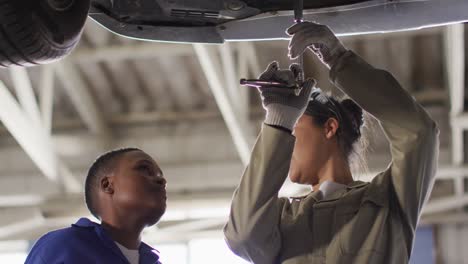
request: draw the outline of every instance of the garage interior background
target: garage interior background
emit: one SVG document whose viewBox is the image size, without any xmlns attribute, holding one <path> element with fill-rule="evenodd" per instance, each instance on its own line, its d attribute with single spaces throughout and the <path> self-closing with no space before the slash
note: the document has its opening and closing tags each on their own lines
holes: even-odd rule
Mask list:
<svg viewBox="0 0 468 264">
<path fill-rule="evenodd" d="M 125 146 L 140 147 L 154 157 L 162 168 L 168 181 L 168 211 L 158 226 L 146 230 L 143 239 L 161 250 L 163 263 L 191 264 L 202 263 L 245 263 L 230 253 L 223 241 L 221 229 L 226 220 L 233 191 L 239 180 L 264 114 L 256 90 L 237 86 L 240 77 L 256 77 L 271 60 L 278 60 L 284 68 L 290 63 L 287 57 L 287 41 L 242 42 L 219 45 L 189 45 L 144 42 L 118 37 L 89 20 L 79 47 L 64 60 L 49 65 L 30 68 L 13 68 L 0 70 L 0 79 L 4 84 L 0 89 L 0 263 L 23 263 L 29 248 L 39 236 L 47 231 L 68 226 L 82 216 L 90 216 L 83 203 L 82 185 L 87 169 L 96 157 L 107 150 Z M 341 38 L 344 43 L 374 65 L 389 70 L 430 113 L 441 128 L 441 148 L 437 180 L 430 201 L 426 204 L 417 237 L 412 263 L 468 263 L 468 208 L 468 189 L 467 142 L 468 116 L 465 112 L 465 49 L 465 26 L 461 24 L 406 32 L 346 37 Z M 377 124 L 372 124 L 375 131 L 368 156 L 371 172 L 357 175 L 360 180 L 370 180 L 374 172 L 384 169 L 390 160 L 387 143 Z M 306 75 L 315 77 L 323 89 L 339 94 L 328 82 L 326 70 L 310 52 L 305 58 Z M 290 195 L 307 192 L 307 188 L 286 183 L 281 194 Z"/>
</svg>

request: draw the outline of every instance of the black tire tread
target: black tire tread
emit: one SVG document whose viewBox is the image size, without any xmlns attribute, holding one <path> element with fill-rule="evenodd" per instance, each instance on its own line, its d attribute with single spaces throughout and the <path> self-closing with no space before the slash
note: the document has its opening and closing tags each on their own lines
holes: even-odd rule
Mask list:
<svg viewBox="0 0 468 264">
<path fill-rule="evenodd" d="M 34 24 L 32 18 L 22 14 L 22 11 L 16 9 L 10 2 L 18 0 L 0 0 L 0 67 L 7 67 L 12 65 L 23 66 L 32 66 L 59 59 L 69 53 L 77 44 L 79 40 L 79 36 L 71 42 L 61 45 L 52 41 L 41 29 L 40 26 Z"/>
</svg>

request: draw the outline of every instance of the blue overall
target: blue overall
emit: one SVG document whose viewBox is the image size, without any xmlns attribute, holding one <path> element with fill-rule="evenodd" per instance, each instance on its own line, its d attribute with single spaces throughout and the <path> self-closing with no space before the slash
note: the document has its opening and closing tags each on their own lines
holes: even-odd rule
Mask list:
<svg viewBox="0 0 468 264">
<path fill-rule="evenodd" d="M 107 234 L 105 230 L 98 224 L 93 222 L 86 218 L 81 218 L 77 223 L 68 228 L 63 229 L 50 232 L 39 239 L 33 247 L 26 260 L 25 264 L 60 264 L 58 263 L 71 264 L 129 264 L 127 260 L 115 243 Z M 161 264 L 159 261 L 158 251 L 142 242 L 139 249 L 140 257 L 139 264 Z"/>
</svg>

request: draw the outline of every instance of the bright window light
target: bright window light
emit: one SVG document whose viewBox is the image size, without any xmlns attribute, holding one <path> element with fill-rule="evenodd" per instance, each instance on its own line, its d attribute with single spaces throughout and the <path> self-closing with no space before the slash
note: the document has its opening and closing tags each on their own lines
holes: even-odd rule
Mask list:
<svg viewBox="0 0 468 264">
<path fill-rule="evenodd" d="M 189 264 L 188 261 L 188 253 L 187 246 L 184 244 L 166 244 L 162 245 L 158 245 L 154 247 L 159 251 L 160 251 L 160 262 L 165 263 Z"/>
<path fill-rule="evenodd" d="M 246 262 L 232 253 L 222 238 L 218 239 L 201 239 L 193 240 L 189 243 L 190 253 L 190 264 L 200 263 L 209 264 L 219 264 L 221 259 L 223 264 L 248 264 Z"/>
<path fill-rule="evenodd" d="M 25 253 L 0 253 L 0 263 L 17 264 L 24 264 L 25 260 L 26 260 L 27 254 Z"/>
</svg>

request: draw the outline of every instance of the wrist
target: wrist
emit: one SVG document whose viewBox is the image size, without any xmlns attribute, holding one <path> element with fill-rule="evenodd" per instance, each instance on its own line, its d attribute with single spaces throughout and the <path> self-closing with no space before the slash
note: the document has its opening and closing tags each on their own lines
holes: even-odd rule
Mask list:
<svg viewBox="0 0 468 264">
<path fill-rule="evenodd" d="M 277 126 L 282 127 L 290 131 L 292 131 L 295 125 L 301 114 L 300 110 L 296 108 L 279 104 L 271 104 L 265 109 L 267 110 L 266 117 L 264 123 L 271 126 Z"/>
<path fill-rule="evenodd" d="M 347 51 L 347 50 L 344 46 L 340 44 L 331 52 L 330 60 L 326 62 L 326 66 L 330 69 L 333 68 L 333 67 L 337 62 Z"/>
</svg>

